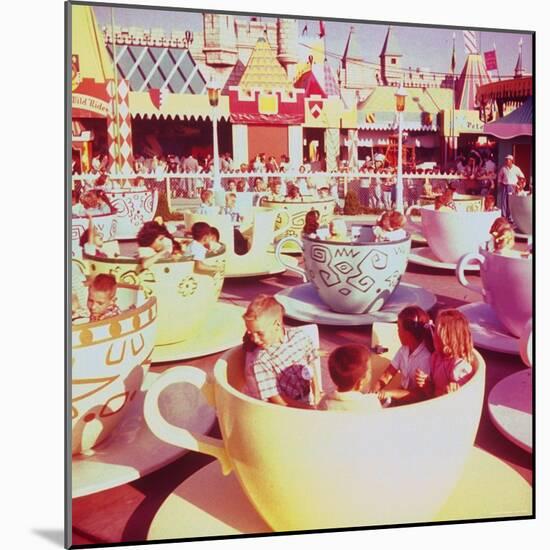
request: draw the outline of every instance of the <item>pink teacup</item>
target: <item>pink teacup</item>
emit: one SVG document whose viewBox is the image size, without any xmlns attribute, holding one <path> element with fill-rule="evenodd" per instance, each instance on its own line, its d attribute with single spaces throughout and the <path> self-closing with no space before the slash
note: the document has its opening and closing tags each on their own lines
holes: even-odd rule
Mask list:
<svg viewBox="0 0 550 550">
<path fill-rule="evenodd" d="M 508 331 L 517 338 L 521 337 L 527 322 L 532 319 L 532 294 L 533 290 L 532 281 L 532 256 L 524 257 L 518 252 L 512 251 L 507 255 L 480 250 L 480 252 L 465 255 L 460 261 L 457 267 L 457 276 L 459 281 L 463 286 L 481 294 L 485 302 L 491 306 L 498 318 Z M 465 276 L 464 272 L 470 262 L 479 262 L 481 266 L 480 273 L 483 287 L 469 283 Z"/>
</svg>

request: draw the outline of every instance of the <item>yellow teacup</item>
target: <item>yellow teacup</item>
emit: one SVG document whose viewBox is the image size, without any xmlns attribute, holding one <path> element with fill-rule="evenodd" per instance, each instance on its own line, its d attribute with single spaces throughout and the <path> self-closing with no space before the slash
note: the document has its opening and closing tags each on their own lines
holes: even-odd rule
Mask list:
<svg viewBox="0 0 550 550">
<path fill-rule="evenodd" d="M 194 223 L 201 221 L 205 222 L 212 226 L 217 228 L 220 233 L 220 239 L 226 246 L 226 265 L 225 274 L 229 277 L 242 273 L 244 265 L 260 266 L 266 263 L 266 258 L 268 251 L 274 240 L 284 232 L 285 228 L 275 230 L 277 211 L 268 208 L 252 207 L 249 216 L 245 218 L 240 228 L 250 244 L 247 254 L 239 255 L 235 254 L 234 227 L 229 215 L 204 215 L 192 212 L 184 212 L 185 227 L 191 228 Z"/>
<path fill-rule="evenodd" d="M 149 358 L 153 349 L 157 326 L 157 299 L 152 296 L 147 298 L 142 290 L 135 286 L 120 284 L 117 290 L 117 302 L 123 313 L 97 322 L 72 325 L 72 396 L 71 400 L 72 432 L 72 455 L 86 451 L 97 445 L 107 437 L 122 418 L 140 387 L 149 367 Z M 79 269 L 73 260 L 73 269 Z"/>
<path fill-rule="evenodd" d="M 459 480 L 476 435 L 484 397 L 485 365 L 482 357 L 475 351 L 475 375 L 456 392 L 422 402 L 365 414 L 337 411 L 319 411 L 290 408 L 257 400 L 244 394 L 244 359 L 241 347 L 229 351 L 216 363 L 212 382 L 207 382 L 205 372 L 191 367 L 177 367 L 166 372 L 155 382 L 146 395 L 144 413 L 147 424 L 157 437 L 174 445 L 212 455 L 219 460 L 225 475 L 234 470 L 243 490 L 267 523 L 276 531 L 309 530 L 430 521 L 434 519 Z M 217 410 L 223 440 L 199 435 L 166 423 L 159 410 L 158 398 L 166 386 L 183 381 L 193 384 L 204 392 Z"/>
<path fill-rule="evenodd" d="M 159 315 L 157 336 L 155 345 L 167 345 L 185 341 L 191 339 L 205 322 L 220 294 L 224 278 L 225 249 L 223 245 L 217 253 L 208 253 L 205 262 L 213 265 L 217 263 L 221 264 L 221 271 L 213 276 L 196 272 L 193 260 L 185 257 L 158 261 L 148 269 L 142 271 L 137 259 L 125 257 L 107 258 L 84 255 L 84 259 L 88 262 L 89 271 L 92 276 L 98 273 L 112 273 L 120 282 L 141 285 L 148 296 L 153 295 L 157 298 Z"/>
</svg>

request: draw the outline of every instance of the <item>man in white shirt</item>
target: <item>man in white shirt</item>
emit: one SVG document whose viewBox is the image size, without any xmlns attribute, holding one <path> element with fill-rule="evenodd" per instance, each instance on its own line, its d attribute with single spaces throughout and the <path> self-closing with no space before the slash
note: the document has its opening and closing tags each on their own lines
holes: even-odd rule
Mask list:
<svg viewBox="0 0 550 550">
<path fill-rule="evenodd" d="M 514 164 L 514 159 L 513 155 L 507 155 L 505 158 L 505 163 L 498 172 L 498 183 L 501 187 L 500 192 L 501 202 L 500 206 L 502 213 L 507 219 L 511 220 L 511 214 L 509 206 L 509 195 L 513 194 L 516 188 L 519 179 L 525 177 L 520 168 Z"/>
</svg>

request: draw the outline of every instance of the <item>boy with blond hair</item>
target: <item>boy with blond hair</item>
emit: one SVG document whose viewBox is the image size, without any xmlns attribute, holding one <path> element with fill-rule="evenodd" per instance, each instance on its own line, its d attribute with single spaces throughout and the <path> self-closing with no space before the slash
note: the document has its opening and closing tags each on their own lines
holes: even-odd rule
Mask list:
<svg viewBox="0 0 550 550">
<path fill-rule="evenodd" d="M 249 395 L 262 400 L 281 405 L 302 408 L 311 408 L 314 403 L 314 374 L 313 363 L 316 358 L 316 351 L 310 337 L 299 327 L 285 329 L 283 321 L 284 307 L 272 296 L 260 294 L 250 303 L 243 317 L 245 321 L 247 331 L 244 338 L 244 348 L 246 353 L 245 366 L 245 374 Z"/>
</svg>

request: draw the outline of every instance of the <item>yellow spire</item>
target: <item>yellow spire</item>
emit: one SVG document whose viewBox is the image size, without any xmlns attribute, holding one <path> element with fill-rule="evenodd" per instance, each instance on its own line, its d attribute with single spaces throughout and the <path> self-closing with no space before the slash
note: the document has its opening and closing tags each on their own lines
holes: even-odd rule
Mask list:
<svg viewBox="0 0 550 550">
<path fill-rule="evenodd" d="M 72 5 L 72 55 L 77 57 L 80 80 L 87 78 L 91 78 L 98 82 L 104 82 L 108 79 L 113 79 L 113 63 L 108 53 L 104 42 L 102 33 L 100 33 L 92 7 L 79 5 Z"/>
</svg>

